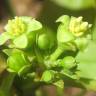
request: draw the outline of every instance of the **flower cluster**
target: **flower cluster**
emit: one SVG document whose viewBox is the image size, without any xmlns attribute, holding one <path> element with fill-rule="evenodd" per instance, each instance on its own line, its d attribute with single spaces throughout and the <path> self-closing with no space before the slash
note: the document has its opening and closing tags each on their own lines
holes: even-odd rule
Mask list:
<svg viewBox="0 0 96 96">
<path fill-rule="evenodd" d="M 9 20 L 8 19 L 8 23 L 5 27 L 5 31 L 9 33 L 9 34 L 14 36 L 18 36 L 24 33 L 25 31 L 26 33 L 27 26 L 26 21 L 25 23 L 22 19 L 22 17 L 15 17 L 15 19 Z"/>
<path fill-rule="evenodd" d="M 13 19 L 8 21 L 8 23 L 5 27 L 5 32 L 0 35 L 0 45 L 2 45 L 6 43 L 9 39 L 9 43 L 5 46 L 7 46 L 7 49 L 4 49 L 3 52 L 8 56 L 7 61 L 7 70 L 12 73 L 14 73 L 22 77 L 28 78 L 31 77 L 33 82 L 44 82 L 48 84 L 52 84 L 59 87 L 63 88 L 64 86 L 64 77 L 70 78 L 75 80 L 79 80 L 80 79 L 82 75 L 81 75 L 83 68 L 84 67 L 79 67 L 82 65 L 79 65 L 75 54 L 79 53 L 78 52 L 78 51 L 85 50 L 87 46 L 89 43 L 89 37 L 91 36 L 88 32 L 90 29 L 92 25 L 87 22 L 83 21 L 83 17 L 71 17 L 67 15 L 64 15 L 60 17 L 55 21 L 60 23 L 58 27 L 57 33 L 54 32 L 49 29 L 50 28 L 45 27 L 45 28 L 46 29 L 42 28 L 42 24 L 33 18 L 29 17 L 16 17 Z M 80 69 L 81 72 L 78 76 L 78 69 Z M 84 63 L 86 61 L 85 59 Z M 14 46 L 12 47 L 9 46 Z"/>
<path fill-rule="evenodd" d="M 85 34 L 85 32 L 89 31 L 87 30 L 91 28 L 92 24 L 88 24 L 88 22 L 86 22 L 82 21 L 83 17 L 81 16 L 77 18 L 75 17 L 71 17 L 70 23 L 69 26 L 70 33 L 71 31 L 73 35 L 77 37 L 81 36 Z"/>
</svg>

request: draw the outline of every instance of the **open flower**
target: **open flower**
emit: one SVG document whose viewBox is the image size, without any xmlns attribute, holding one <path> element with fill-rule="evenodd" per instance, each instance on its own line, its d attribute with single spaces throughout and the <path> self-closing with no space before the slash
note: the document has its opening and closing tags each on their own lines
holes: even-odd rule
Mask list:
<svg viewBox="0 0 96 96">
<path fill-rule="evenodd" d="M 35 42 L 36 34 L 35 30 L 36 31 L 42 28 L 42 24 L 33 18 L 31 17 L 21 16 L 23 17 L 15 17 L 14 19 L 10 20 L 8 20 L 8 24 L 6 24 L 5 28 L 5 32 L 0 35 L 0 45 L 3 45 L 7 40 L 11 39 L 11 44 L 9 45 L 14 46 L 17 48 L 25 48 L 29 46 L 29 42 L 30 44 L 30 46 Z"/>
<path fill-rule="evenodd" d="M 26 33 L 27 27 L 26 21 L 25 23 L 22 19 L 22 17 L 14 17 L 16 18 L 12 20 L 8 20 L 8 23 L 5 27 L 6 32 L 9 32 L 10 35 L 18 36 L 24 33 L 25 31 Z"/>
<path fill-rule="evenodd" d="M 89 28 L 90 29 L 92 25 L 91 24 L 87 24 L 89 23 L 87 22 L 82 21 L 83 17 L 81 16 L 77 18 L 75 17 L 71 17 L 70 23 L 69 26 L 70 33 L 71 31 L 73 35 L 77 37 L 81 36 L 86 33 L 84 32 L 87 32 Z"/>
</svg>

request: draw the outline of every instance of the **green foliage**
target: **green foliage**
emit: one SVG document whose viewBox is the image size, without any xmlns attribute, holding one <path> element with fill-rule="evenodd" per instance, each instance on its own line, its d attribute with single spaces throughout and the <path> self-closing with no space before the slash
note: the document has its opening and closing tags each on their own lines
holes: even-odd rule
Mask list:
<svg viewBox="0 0 96 96">
<path fill-rule="evenodd" d="M 2 33 L 1 36 L 0 41 L 0 45 L 4 45 L 6 41 L 8 41 L 8 45 L 6 42 L 7 49 L 2 47 L 2 51 L 7 55 L 7 66 L 6 70 L 10 73 L 12 73 L 22 78 L 21 82 L 23 82 L 22 86 L 25 88 L 21 87 L 22 90 L 26 89 L 27 90 L 31 88 L 29 87 L 34 88 L 30 85 L 34 85 L 38 83 L 41 84 L 51 84 L 63 89 L 65 85 L 64 83 L 66 78 L 74 80 L 74 82 L 77 82 L 81 84 L 87 89 L 91 89 L 93 90 L 96 86 L 92 84 L 95 82 L 91 82 L 96 80 L 96 76 L 95 72 L 96 64 L 95 65 L 96 59 L 96 50 L 96 45 L 91 39 L 91 33 L 90 35 L 91 29 L 91 25 L 81 19 L 84 17 L 75 17 L 66 15 L 62 15 L 60 18 L 55 21 L 60 23 L 56 33 L 55 33 L 48 28 L 44 26 L 44 28 L 42 28 L 42 24 L 34 19 L 35 18 L 27 17 L 17 17 L 14 19 L 10 21 L 8 21 L 8 23 L 5 28 L 6 32 Z M 88 86 L 87 84 L 86 80 L 89 80 Z M 26 84 L 23 83 L 26 82 Z"/>
<path fill-rule="evenodd" d="M 72 10 L 77 10 L 90 8 L 95 7 L 95 0 L 70 0 L 72 1 L 68 0 L 50 0 L 52 1 L 59 5 L 63 7 L 65 7 Z"/>
<path fill-rule="evenodd" d="M 23 74 L 24 73 L 30 68 L 30 64 L 27 58 L 26 59 L 26 55 L 21 51 L 16 49 L 15 48 L 9 57 L 8 56 L 7 65 L 7 69 L 9 72 L 13 72 L 18 74 L 19 75 Z"/>
<path fill-rule="evenodd" d="M 78 53 L 78 56 L 77 54 L 76 59 L 78 63 L 78 68 L 76 69 L 78 69 L 77 73 L 80 77 L 89 79 L 93 79 L 96 80 L 96 73 L 95 75 L 96 68 L 95 70 L 96 66 L 96 56 L 94 55 L 96 55 L 95 51 L 96 53 L 96 44 L 92 42 L 91 41 L 88 45 L 88 47 L 83 51 Z"/>
<path fill-rule="evenodd" d="M 58 18 L 56 22 L 60 22 L 61 23 L 58 28 L 57 37 L 58 42 L 65 43 L 63 42 L 68 42 L 74 40 L 74 37 L 70 31 L 69 33 L 69 29 L 70 17 L 66 15 L 61 16 L 59 19 Z"/>
<path fill-rule="evenodd" d="M 4 32 L 4 33 L 1 34 L 3 35 L 0 35 L 0 45 L 2 45 L 11 38 L 9 35 Z"/>
<path fill-rule="evenodd" d="M 35 18 L 27 17 L 16 17 L 13 19 L 8 21 L 8 24 L 6 24 L 5 29 L 5 33 L 3 33 L 0 39 L 0 45 L 3 45 L 6 41 L 11 40 L 12 44 L 11 45 L 16 48 L 25 48 L 29 46 L 33 46 L 32 45 L 29 45 L 35 43 L 36 34 L 35 30 L 36 31 L 42 28 L 42 24 L 34 19 Z M 28 44 L 30 43 L 27 42 L 34 42 L 32 43 Z M 22 44 L 23 39 L 24 41 Z M 9 45 L 10 47 L 10 44 Z"/>
</svg>

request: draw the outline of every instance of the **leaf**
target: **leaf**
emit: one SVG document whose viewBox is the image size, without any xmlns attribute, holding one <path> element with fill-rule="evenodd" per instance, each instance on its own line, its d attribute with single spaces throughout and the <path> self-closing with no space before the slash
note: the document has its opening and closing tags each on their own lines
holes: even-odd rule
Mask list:
<svg viewBox="0 0 96 96">
<path fill-rule="evenodd" d="M 34 19 L 32 19 L 28 24 L 28 28 L 27 32 L 29 33 L 30 32 L 38 30 L 42 28 L 42 24 L 38 21 Z"/>
<path fill-rule="evenodd" d="M 6 35 L 6 32 L 5 32 L 1 34 L 0 37 L 0 45 L 3 45 L 6 41 L 10 39 L 10 37 L 7 33 Z"/>
<path fill-rule="evenodd" d="M 66 30 L 64 25 L 62 24 L 58 27 L 57 38 L 58 42 L 65 43 L 65 42 L 69 42 L 73 40 L 74 40 L 74 36 L 73 35 L 70 31 Z"/>
<path fill-rule="evenodd" d="M 80 82 L 84 87 L 88 90 L 96 91 L 96 80 L 85 79 L 81 79 Z"/>
<path fill-rule="evenodd" d="M 60 22 L 65 24 L 67 22 L 71 19 L 70 18 L 68 15 L 63 15 L 59 17 L 56 21 L 56 22 Z"/>
<path fill-rule="evenodd" d="M 77 70 L 79 71 L 76 72 L 79 77 L 83 78 L 92 79 L 96 80 L 96 44 L 94 42 L 90 42 L 87 48 L 85 49 L 87 50 L 85 50 L 81 52 L 81 51 L 77 54 L 76 59 L 78 63 Z"/>
<path fill-rule="evenodd" d="M 62 89 L 64 89 L 64 81 L 63 80 L 59 80 L 55 82 L 52 84 Z"/>
<path fill-rule="evenodd" d="M 11 57 L 10 55 L 7 61 L 7 68 L 8 66 L 7 70 L 10 72 L 15 72 L 19 74 L 20 76 L 20 73 L 25 73 L 26 70 L 29 69 L 28 65 L 29 67 L 30 65 L 29 61 L 23 52 L 19 50 L 15 49 L 15 51 L 14 49 L 11 55 Z M 26 69 L 26 68 L 27 68 L 28 69 Z M 25 70 L 24 71 L 24 69 L 25 69 Z"/>
<path fill-rule="evenodd" d="M 6 55 L 10 56 L 12 53 L 12 49 L 4 49 L 3 51 Z"/>
<path fill-rule="evenodd" d="M 21 18 L 23 21 L 28 23 L 29 22 L 32 20 L 32 17 L 26 16 L 22 16 Z"/>
<path fill-rule="evenodd" d="M 42 28 L 42 25 L 39 21 L 35 20 L 35 18 L 24 16 L 22 16 L 21 19 L 26 23 L 28 28 L 27 27 L 27 31 L 28 33 L 34 31 L 38 30 Z"/>
<path fill-rule="evenodd" d="M 56 4 L 60 6 L 65 7 L 72 10 L 78 10 L 82 9 L 91 8 L 95 6 L 95 0 L 50 0 L 52 1 L 56 3 Z"/>
<path fill-rule="evenodd" d="M 22 35 L 16 38 L 13 42 L 15 46 L 15 47 L 20 48 L 26 48 L 28 44 L 28 40 L 25 34 Z"/>
</svg>

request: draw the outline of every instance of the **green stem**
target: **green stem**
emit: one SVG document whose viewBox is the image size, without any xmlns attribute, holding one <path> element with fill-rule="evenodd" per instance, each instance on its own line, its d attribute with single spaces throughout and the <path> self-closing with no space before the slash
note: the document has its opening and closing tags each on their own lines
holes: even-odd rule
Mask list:
<svg viewBox="0 0 96 96">
<path fill-rule="evenodd" d="M 61 88 L 57 87 L 57 96 L 63 96 L 64 94 L 64 90 Z"/>
<path fill-rule="evenodd" d="M 16 75 L 12 73 L 8 73 L 7 75 L 3 80 L 0 87 L 0 96 L 10 96 L 10 90 L 15 76 Z"/>
<path fill-rule="evenodd" d="M 62 44 L 60 45 L 59 45 L 57 49 L 55 51 L 50 57 L 51 62 L 52 61 L 55 61 L 62 53 L 68 49 L 70 48 L 68 48 L 69 46 L 64 45 L 66 44 Z"/>
<path fill-rule="evenodd" d="M 36 57 L 38 62 L 38 63 L 42 64 L 43 62 L 43 58 L 40 52 L 37 48 L 34 48 Z"/>
<path fill-rule="evenodd" d="M 46 68 L 44 64 L 43 58 L 42 54 L 38 48 L 34 48 L 36 57 L 39 65 L 42 69 L 43 70 Z"/>
</svg>

